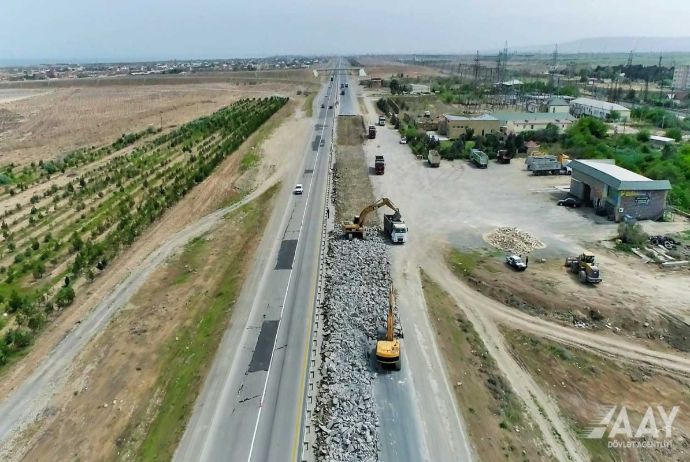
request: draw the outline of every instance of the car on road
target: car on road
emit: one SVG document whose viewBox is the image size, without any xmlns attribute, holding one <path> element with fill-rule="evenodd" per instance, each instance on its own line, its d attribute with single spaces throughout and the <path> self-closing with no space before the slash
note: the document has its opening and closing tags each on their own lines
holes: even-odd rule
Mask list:
<svg viewBox="0 0 690 462">
<path fill-rule="evenodd" d="M 405 137 L 403 137 L 399 142 L 399 144 L 407 144 L 407 141 Z"/>
<path fill-rule="evenodd" d="M 329 109 L 333 109 L 333 105 L 329 105 Z"/>
<path fill-rule="evenodd" d="M 293 193 L 297 195 L 301 195 L 303 192 L 303 185 L 301 184 L 297 184 L 294 189 L 293 192 Z"/>
<path fill-rule="evenodd" d="M 563 206 L 567 207 L 576 208 L 581 206 L 581 202 L 580 200 L 575 198 L 570 197 L 565 199 L 557 201 L 557 206 Z"/>
<path fill-rule="evenodd" d="M 321 108 L 325 108 L 325 103 L 322 103 Z"/>
<path fill-rule="evenodd" d="M 516 255 L 511 255 L 506 257 L 506 263 L 510 266 L 518 271 L 525 271 L 527 267 L 527 266 L 526 262 L 523 262 L 520 256 Z"/>
</svg>

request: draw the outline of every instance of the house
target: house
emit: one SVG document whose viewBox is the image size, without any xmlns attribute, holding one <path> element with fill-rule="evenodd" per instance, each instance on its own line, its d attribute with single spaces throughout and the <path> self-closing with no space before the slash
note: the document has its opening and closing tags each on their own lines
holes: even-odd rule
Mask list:
<svg viewBox="0 0 690 462">
<path fill-rule="evenodd" d="M 576 119 L 568 113 L 533 113 L 511 112 L 497 112 L 492 115 L 498 119 L 500 123 L 500 132 L 507 134 L 515 134 L 530 130 L 539 130 L 544 129 L 550 124 L 555 125 L 561 133 L 572 124 Z"/>
<path fill-rule="evenodd" d="M 690 65 L 676 65 L 674 71 L 672 86 L 673 90 L 678 91 L 690 90 Z"/>
<path fill-rule="evenodd" d="M 570 103 L 570 112 L 574 117 L 590 116 L 602 119 L 608 118 L 611 112 L 614 111 L 619 112 L 621 121 L 626 121 L 630 119 L 630 110 L 623 106 L 617 104 L 589 98 L 577 98 Z"/>
<path fill-rule="evenodd" d="M 548 113 L 563 113 L 568 114 L 570 110 L 570 104 L 564 99 L 560 97 L 552 97 L 547 100 L 546 107 Z"/>
<path fill-rule="evenodd" d="M 540 150 L 540 145 L 532 140 L 531 140 L 526 143 L 527 153 L 529 155 Z"/>
<path fill-rule="evenodd" d="M 597 209 L 604 207 L 617 223 L 627 216 L 637 219 L 647 219 L 656 220 L 663 216 L 668 192 L 671 188 L 670 182 L 666 180 L 652 180 L 643 176 L 606 161 L 586 160 L 574 160 L 567 165 L 572 169 L 570 194 L 580 199 L 587 205 L 591 205 Z"/>
<path fill-rule="evenodd" d="M 455 139 L 459 137 L 469 128 L 473 130 L 475 135 L 479 135 L 484 136 L 490 134 L 496 134 L 500 133 L 500 128 L 499 119 L 487 114 L 477 117 L 471 117 L 447 114 L 444 114 L 439 121 L 439 132 L 451 139 Z"/>
</svg>

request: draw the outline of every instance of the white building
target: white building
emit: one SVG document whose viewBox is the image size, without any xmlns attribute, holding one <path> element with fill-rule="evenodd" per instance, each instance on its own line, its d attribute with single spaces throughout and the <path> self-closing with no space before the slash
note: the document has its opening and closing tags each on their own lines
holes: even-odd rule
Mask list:
<svg viewBox="0 0 690 462">
<path fill-rule="evenodd" d="M 690 65 L 676 65 L 675 67 L 672 86 L 673 90 L 680 91 L 686 90 L 690 90 Z"/>
<path fill-rule="evenodd" d="M 415 84 L 411 84 L 411 94 L 422 94 L 420 93 L 428 94 L 431 92 L 429 86 L 425 85 Z"/>
<path fill-rule="evenodd" d="M 570 113 L 576 117 L 590 116 L 602 119 L 606 119 L 613 110 L 619 113 L 621 121 L 626 121 L 630 119 L 630 110 L 623 106 L 617 104 L 589 98 L 577 98 L 570 103 Z"/>
<path fill-rule="evenodd" d="M 570 107 L 568 102 L 564 99 L 560 97 L 552 97 L 548 99 L 546 104 L 548 113 L 565 113 L 565 114 L 569 113 Z"/>
<path fill-rule="evenodd" d="M 531 113 L 509 112 L 496 112 L 491 115 L 500 121 L 500 132 L 508 134 L 512 133 L 517 134 L 526 131 L 533 131 L 545 129 L 550 124 L 556 126 L 561 133 L 570 126 L 576 119 L 568 113 Z"/>
</svg>

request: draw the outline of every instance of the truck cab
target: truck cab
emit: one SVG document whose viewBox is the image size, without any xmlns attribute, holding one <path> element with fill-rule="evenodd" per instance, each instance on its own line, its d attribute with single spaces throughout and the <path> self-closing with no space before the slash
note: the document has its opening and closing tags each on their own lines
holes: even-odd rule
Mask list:
<svg viewBox="0 0 690 462">
<path fill-rule="evenodd" d="M 378 120 L 378 124 L 381 126 L 385 126 L 386 119 L 384 115 L 380 115 Z"/>
</svg>

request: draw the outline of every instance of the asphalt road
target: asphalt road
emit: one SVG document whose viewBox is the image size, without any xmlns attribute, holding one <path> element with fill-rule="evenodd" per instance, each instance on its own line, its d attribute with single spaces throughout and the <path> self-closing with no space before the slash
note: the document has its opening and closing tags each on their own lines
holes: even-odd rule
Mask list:
<svg viewBox="0 0 690 462">
<path fill-rule="evenodd" d="M 305 151 L 303 162 L 295 181 L 304 185 L 303 195 L 291 195 L 284 203 L 282 221 L 271 231 L 271 224 L 260 244 L 258 262 L 238 302 L 238 306 L 199 398 L 192 417 L 175 455 L 176 461 L 272 461 L 301 460 L 302 437 L 307 377 L 322 227 L 325 210 L 326 190 L 331 133 L 338 107 L 339 85 L 342 75 L 335 75 L 332 85 L 325 85 L 315 99 L 317 122 Z"/>
</svg>

